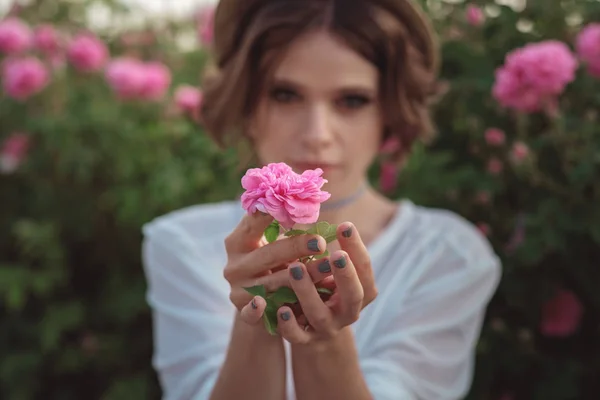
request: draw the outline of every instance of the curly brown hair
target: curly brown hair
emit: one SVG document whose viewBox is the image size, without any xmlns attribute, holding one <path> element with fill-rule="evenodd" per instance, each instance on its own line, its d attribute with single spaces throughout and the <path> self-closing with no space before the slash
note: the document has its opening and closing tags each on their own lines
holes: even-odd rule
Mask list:
<svg viewBox="0 0 600 400">
<path fill-rule="evenodd" d="M 380 77 L 380 93 L 385 130 L 383 134 L 384 140 L 395 135 L 400 139 L 401 148 L 395 156 L 400 159 L 409 152 L 415 140 L 430 139 L 434 131 L 429 110 L 430 100 L 435 93 L 438 68 L 438 53 L 437 42 L 429 22 L 420 9 L 410 0 L 221 0 L 216 9 L 214 25 L 213 65 L 206 70 L 202 114 L 203 122 L 210 136 L 221 146 L 231 145 L 243 136 L 262 90 L 268 83 L 284 49 L 295 39 L 311 30 L 325 29 L 340 38 L 350 47 L 378 68 Z"/>
</svg>

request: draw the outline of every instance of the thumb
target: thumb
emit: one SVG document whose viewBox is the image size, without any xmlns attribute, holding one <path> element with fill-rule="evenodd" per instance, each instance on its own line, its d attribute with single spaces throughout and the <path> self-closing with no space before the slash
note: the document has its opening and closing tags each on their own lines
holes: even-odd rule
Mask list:
<svg viewBox="0 0 600 400">
<path fill-rule="evenodd" d="M 245 322 L 251 325 L 255 325 L 260 322 L 266 307 L 266 300 L 259 296 L 255 296 L 251 301 L 242 308 L 241 313 L 241 319 Z"/>
</svg>

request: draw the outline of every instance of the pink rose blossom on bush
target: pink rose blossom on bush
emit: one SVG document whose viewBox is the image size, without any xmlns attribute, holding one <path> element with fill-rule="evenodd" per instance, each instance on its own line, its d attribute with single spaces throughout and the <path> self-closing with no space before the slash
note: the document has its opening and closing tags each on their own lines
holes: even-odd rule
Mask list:
<svg viewBox="0 0 600 400">
<path fill-rule="evenodd" d="M 491 231 L 491 229 L 489 225 L 485 223 L 481 222 L 476 225 L 476 226 L 479 231 L 486 237 L 490 235 Z"/>
<path fill-rule="evenodd" d="M 0 150 L 0 172 L 4 174 L 12 173 L 17 170 L 19 166 L 24 160 L 30 145 L 30 140 L 28 135 L 24 133 L 15 132 L 5 139 Z"/>
<path fill-rule="evenodd" d="M 35 29 L 34 36 L 34 41 L 35 47 L 44 53 L 48 55 L 53 55 L 57 53 L 60 49 L 60 38 L 58 33 L 52 25 L 41 25 Z"/>
<path fill-rule="evenodd" d="M 41 91 L 49 83 L 49 74 L 47 69 L 41 61 L 33 57 L 25 57 L 27 58 L 11 59 L 6 61 L 3 66 L 2 71 L 2 78 L 4 91 L 11 97 L 18 100 L 24 100 Z"/>
<path fill-rule="evenodd" d="M 130 58 L 118 58 L 110 61 L 105 70 L 105 77 L 109 85 L 118 96 L 123 99 L 128 99 L 137 98 L 139 95 L 144 82 L 143 70 L 142 65 L 138 60 Z"/>
<path fill-rule="evenodd" d="M 96 37 L 90 34 L 80 34 L 72 40 L 67 49 L 67 56 L 71 64 L 78 70 L 82 72 L 92 72 L 97 71 L 103 68 L 109 55 L 106 45 Z"/>
<path fill-rule="evenodd" d="M 295 223 L 304 224 L 310 224 L 316 222 L 319 216 L 321 203 L 329 199 L 331 195 L 327 192 L 321 190 L 322 186 L 328 181 L 321 177 L 323 171 L 319 169 L 305 171 L 301 174 L 297 174 L 286 163 L 273 163 L 261 168 L 249 169 L 241 180 L 242 186 L 245 190 L 241 197 L 242 207 L 250 215 L 258 211 L 271 215 L 286 229 L 292 228 Z"/>
<path fill-rule="evenodd" d="M 517 216 L 514 228 L 512 233 L 505 247 L 506 254 L 511 254 L 515 252 L 524 242 L 526 238 L 526 220 L 525 215 L 521 213 Z"/>
<path fill-rule="evenodd" d="M 32 33 L 29 27 L 21 20 L 17 18 L 11 17 L 0 22 L 0 52 L 7 54 L 14 54 L 22 52 L 28 49 L 32 43 Z"/>
<path fill-rule="evenodd" d="M 497 128 L 488 128 L 484 133 L 486 143 L 491 146 L 499 146 L 505 143 L 505 133 L 501 130 Z"/>
<path fill-rule="evenodd" d="M 142 86 L 140 89 L 140 97 L 147 100 L 157 100 L 163 97 L 170 86 L 171 80 L 171 72 L 164 64 L 157 62 L 150 62 L 142 65 L 143 72 L 142 75 L 143 79 Z"/>
<path fill-rule="evenodd" d="M 385 193 L 390 193 L 396 188 L 398 175 L 398 165 L 394 162 L 385 162 L 381 164 L 380 177 L 380 184 L 381 190 Z"/>
<path fill-rule="evenodd" d="M 576 51 L 579 57 L 586 65 L 588 73 L 593 77 L 600 78 L 600 23 L 590 23 L 582 29 L 576 38 Z"/>
<path fill-rule="evenodd" d="M 511 150 L 511 156 L 512 160 L 516 163 L 521 163 L 529 154 L 529 148 L 525 143 L 518 141 L 519 142 L 515 142 Z"/>
<path fill-rule="evenodd" d="M 506 56 L 505 63 L 502 67 L 496 70 L 495 77 L 496 79 L 492 91 L 494 97 L 502 106 L 528 113 L 539 111 L 563 92 L 568 83 L 574 80 L 578 62 L 570 50 L 564 43 L 552 40 L 529 44 L 511 52 Z"/>
<path fill-rule="evenodd" d="M 478 191 L 475 197 L 475 202 L 479 204 L 487 204 L 490 202 L 491 198 L 491 196 L 489 192 L 487 191 Z"/>
<path fill-rule="evenodd" d="M 492 175 L 496 175 L 500 174 L 503 170 L 504 166 L 502 161 L 496 158 L 492 158 L 488 161 L 487 168 L 488 172 L 492 174 Z"/>
<path fill-rule="evenodd" d="M 214 17 L 215 11 L 214 7 L 209 6 L 202 9 L 198 12 L 197 17 L 197 27 L 198 37 L 201 44 L 207 46 L 213 43 L 214 30 Z"/>
<path fill-rule="evenodd" d="M 154 100 L 163 97 L 169 87 L 171 79 L 170 71 L 162 64 L 155 62 L 145 63 L 137 59 L 128 57 L 123 57 L 112 60 L 107 66 L 105 72 L 105 77 L 109 85 L 116 94 L 122 99 L 133 99 Z"/>
<path fill-rule="evenodd" d="M 466 14 L 466 18 L 468 23 L 473 26 L 481 26 L 485 21 L 485 16 L 482 9 L 478 6 L 472 4 L 467 6 Z"/>
<path fill-rule="evenodd" d="M 174 99 L 176 104 L 179 109 L 187 113 L 193 113 L 199 110 L 202 100 L 202 94 L 201 90 L 195 87 L 188 85 L 180 85 L 176 90 L 174 94 Z"/>
<path fill-rule="evenodd" d="M 401 143 L 400 139 L 396 136 L 392 136 L 385 140 L 382 144 L 380 148 L 380 153 L 386 155 L 388 155 L 393 154 L 401 149 Z"/>
<path fill-rule="evenodd" d="M 551 337 L 564 337 L 572 335 L 578 328 L 583 312 L 583 308 L 579 300 L 573 292 L 564 289 L 558 291 L 556 295 L 544 304 L 542 311 L 542 317 L 540 325 L 540 330 L 543 335 Z"/>
</svg>

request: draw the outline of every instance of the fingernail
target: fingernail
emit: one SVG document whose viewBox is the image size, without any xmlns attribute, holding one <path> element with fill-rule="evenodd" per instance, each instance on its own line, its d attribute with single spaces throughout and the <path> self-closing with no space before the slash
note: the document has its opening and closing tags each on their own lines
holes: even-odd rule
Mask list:
<svg viewBox="0 0 600 400">
<path fill-rule="evenodd" d="M 342 257 L 334 261 L 334 265 L 338 268 L 344 268 L 346 265 L 347 264 L 346 259 L 343 255 Z"/>
<path fill-rule="evenodd" d="M 310 239 L 307 244 L 308 249 L 314 252 L 320 252 L 319 246 L 318 239 L 314 238 L 312 239 Z"/>
<path fill-rule="evenodd" d="M 346 238 L 349 238 L 352 234 L 352 227 L 350 227 L 348 228 L 342 232 L 342 236 Z"/>
<path fill-rule="evenodd" d="M 329 259 L 326 259 L 318 265 L 318 268 L 319 272 L 323 273 L 327 273 L 331 272 L 331 267 Z"/>
<path fill-rule="evenodd" d="M 257 309 L 257 306 L 255 302 L 255 298 L 253 298 L 251 302 L 251 306 L 253 309 Z"/>
<path fill-rule="evenodd" d="M 290 312 L 286 311 L 284 312 L 282 312 L 281 315 L 282 320 L 287 321 L 291 318 L 291 316 Z"/>
<path fill-rule="evenodd" d="M 296 266 L 291 268 L 291 273 L 292 277 L 296 280 L 301 280 L 303 277 L 303 270 L 300 266 Z"/>
</svg>

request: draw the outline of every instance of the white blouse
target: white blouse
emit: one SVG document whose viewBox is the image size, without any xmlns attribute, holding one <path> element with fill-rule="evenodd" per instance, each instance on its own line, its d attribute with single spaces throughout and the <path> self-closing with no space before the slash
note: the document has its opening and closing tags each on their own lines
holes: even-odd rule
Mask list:
<svg viewBox="0 0 600 400">
<path fill-rule="evenodd" d="M 353 326 L 362 373 L 375 400 L 459 399 L 467 393 L 472 380 L 475 349 L 486 307 L 499 282 L 501 271 L 500 261 L 486 240 L 473 225 L 452 212 L 418 206 L 407 200 L 402 200 L 397 214 L 382 233 L 368 246 L 379 294 Z M 224 239 L 236 226 L 244 213 L 238 201 L 204 204 L 181 209 L 160 217 L 144 226 L 143 261 L 148 284 L 147 298 L 153 313 L 155 346 L 153 360 L 166 400 L 208 400 L 225 358 L 235 309 L 229 300 L 229 286 L 222 273 L 226 260 Z M 288 399 L 295 399 L 288 342 L 285 342 L 288 359 Z"/>
</svg>

